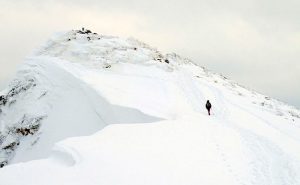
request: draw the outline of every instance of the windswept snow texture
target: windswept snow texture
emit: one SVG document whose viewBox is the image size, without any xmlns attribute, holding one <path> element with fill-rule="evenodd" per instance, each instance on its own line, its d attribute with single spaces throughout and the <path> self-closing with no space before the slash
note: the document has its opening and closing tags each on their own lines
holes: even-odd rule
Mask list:
<svg viewBox="0 0 300 185">
<path fill-rule="evenodd" d="M 0 95 L 0 122 L 2 129 L 0 135 L 0 159 L 5 167 L 0 169 L 0 184 L 11 185 L 51 185 L 55 184 L 64 185 L 147 185 L 257 185 L 300 185 L 300 111 L 279 101 L 244 88 L 220 75 L 211 72 L 175 54 L 164 55 L 155 49 L 133 39 L 124 39 L 96 34 L 86 30 L 77 30 L 66 33 L 58 34 L 33 56 L 27 59 L 9 88 Z M 212 102 L 212 115 L 208 116 L 204 106 L 207 99 Z"/>
</svg>

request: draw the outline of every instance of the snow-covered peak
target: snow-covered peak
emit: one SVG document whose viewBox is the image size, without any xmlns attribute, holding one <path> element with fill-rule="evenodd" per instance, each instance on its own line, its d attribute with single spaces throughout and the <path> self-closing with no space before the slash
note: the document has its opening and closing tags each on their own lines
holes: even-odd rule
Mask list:
<svg viewBox="0 0 300 185">
<path fill-rule="evenodd" d="M 56 34 L 48 41 L 46 45 L 41 48 L 37 53 L 37 55 L 46 55 L 54 57 L 58 57 L 69 61 L 88 64 L 92 64 L 100 66 L 110 63 L 110 64 L 126 62 L 127 63 L 143 63 L 147 64 L 156 61 L 167 63 L 169 62 L 166 57 L 157 50 L 133 38 L 124 39 L 118 37 L 101 35 L 92 32 L 83 28 L 82 30 L 73 30 L 68 32 L 60 33 Z"/>
<path fill-rule="evenodd" d="M 248 185 L 255 184 L 287 184 L 296 185 L 300 183 L 300 112 L 296 108 L 245 88 L 221 75 L 209 71 L 188 59 L 172 54 L 164 54 L 149 46 L 132 38 L 126 39 L 101 35 L 83 29 L 56 34 L 32 56 L 28 57 L 7 89 L 0 93 L 0 166 L 5 168 L 0 170 L 0 180 L 5 184 L 20 184 L 24 182 L 28 184 L 128 184 L 132 185 L 143 184 L 244 184 Z M 208 116 L 204 105 L 208 99 L 212 104 L 212 115 Z"/>
</svg>

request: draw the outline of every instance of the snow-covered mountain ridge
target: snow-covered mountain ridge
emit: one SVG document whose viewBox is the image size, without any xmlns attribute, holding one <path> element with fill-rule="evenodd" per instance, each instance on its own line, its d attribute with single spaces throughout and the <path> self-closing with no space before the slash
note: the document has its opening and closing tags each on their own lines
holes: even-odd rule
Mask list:
<svg viewBox="0 0 300 185">
<path fill-rule="evenodd" d="M 1 93 L 0 100 L 0 165 L 5 167 L 0 170 L 0 179 L 7 184 L 19 184 L 24 181 L 30 184 L 221 184 L 300 184 L 300 111 L 293 107 L 271 98 L 246 89 L 218 74 L 213 73 L 176 54 L 163 54 L 147 45 L 132 38 L 124 39 L 116 37 L 99 35 L 88 30 L 75 30 L 65 33 L 57 34 L 25 61 L 18 71 L 15 78 L 7 89 Z M 213 116 L 209 117 L 204 106 L 207 99 L 211 99 Z"/>
</svg>

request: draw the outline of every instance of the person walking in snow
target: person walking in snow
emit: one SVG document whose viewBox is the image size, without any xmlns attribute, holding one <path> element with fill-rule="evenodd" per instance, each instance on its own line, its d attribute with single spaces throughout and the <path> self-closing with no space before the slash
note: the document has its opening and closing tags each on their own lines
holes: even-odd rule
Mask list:
<svg viewBox="0 0 300 185">
<path fill-rule="evenodd" d="M 209 101 L 208 99 L 206 103 L 206 108 L 208 111 L 208 115 L 210 115 L 210 111 L 211 107 L 212 107 L 210 102 Z"/>
</svg>

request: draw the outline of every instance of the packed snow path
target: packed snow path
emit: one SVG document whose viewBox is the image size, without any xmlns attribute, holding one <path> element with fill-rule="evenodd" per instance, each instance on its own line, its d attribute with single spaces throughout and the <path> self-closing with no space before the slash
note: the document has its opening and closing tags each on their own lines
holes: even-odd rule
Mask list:
<svg viewBox="0 0 300 185">
<path fill-rule="evenodd" d="M 24 113 L 47 115 L 38 133 L 31 136 L 19 138 L 20 145 L 17 149 L 11 163 L 0 170 L 0 182 L 6 185 L 17 185 L 25 183 L 29 185 L 53 184 L 92 185 L 137 185 L 146 184 L 157 185 L 161 184 L 184 185 L 218 185 L 222 184 L 239 185 L 300 185 L 300 126 L 299 111 L 292 107 L 241 87 L 219 75 L 211 73 L 187 60 L 173 54 L 164 56 L 154 49 L 132 39 L 126 40 L 89 33 L 85 34 L 73 31 L 52 39 L 37 55 L 29 58 L 19 72 L 19 78 L 24 78 L 25 71 L 36 78 L 39 83 L 32 89 L 15 97 L 16 103 L 9 107 L 4 107 L 0 119 L 6 121 L 16 117 L 11 112 L 21 117 Z M 204 105 L 208 98 L 212 103 L 212 116 L 208 116 Z M 37 100 L 32 97 L 39 97 L 46 89 L 48 94 Z M 26 95 L 26 100 L 20 99 Z"/>
</svg>

